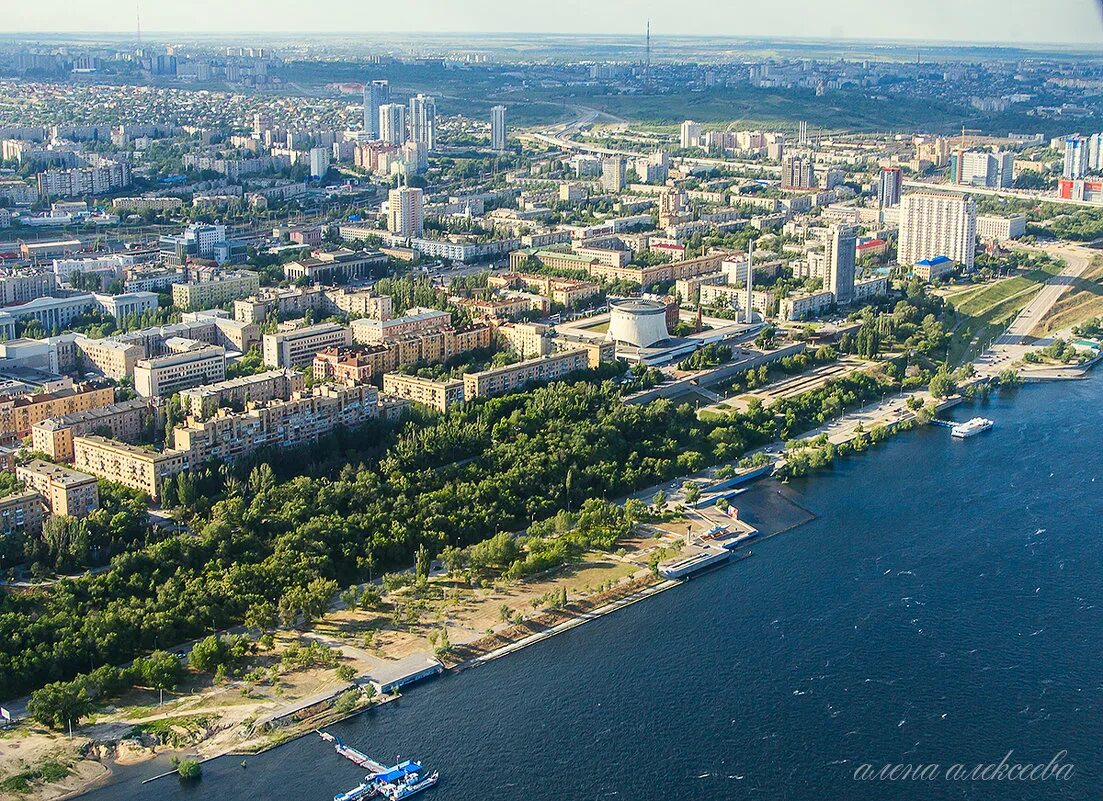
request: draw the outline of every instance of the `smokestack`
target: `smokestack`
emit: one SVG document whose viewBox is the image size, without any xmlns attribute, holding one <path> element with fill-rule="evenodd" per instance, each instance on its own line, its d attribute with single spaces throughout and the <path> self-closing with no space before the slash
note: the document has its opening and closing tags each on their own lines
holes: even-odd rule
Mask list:
<svg viewBox="0 0 1103 801">
<path fill-rule="evenodd" d="M 748 261 L 747 266 L 746 293 L 746 317 L 745 322 L 749 324 L 753 322 L 752 304 L 753 282 L 753 263 L 755 243 L 753 239 L 749 244 L 747 257 Z"/>
</svg>

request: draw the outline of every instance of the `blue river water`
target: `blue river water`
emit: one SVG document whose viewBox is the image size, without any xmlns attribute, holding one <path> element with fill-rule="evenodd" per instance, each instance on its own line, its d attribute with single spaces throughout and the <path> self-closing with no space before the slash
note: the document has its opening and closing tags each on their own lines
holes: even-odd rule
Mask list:
<svg viewBox="0 0 1103 801">
<path fill-rule="evenodd" d="M 485 666 L 411 688 L 402 699 L 329 729 L 376 758 L 417 757 L 443 777 L 426 801 L 725 799 L 1098 799 L 1103 778 L 1103 384 L 1102 373 L 1084 381 L 1028 387 L 956 410 L 958 419 L 981 413 L 998 421 L 993 431 L 962 442 L 937 426 L 911 432 L 792 486 L 816 520 L 753 547 L 754 556 Z M 164 768 L 148 764 L 119 775 L 122 781 L 89 794 L 93 801 L 124 799 L 306 799 L 324 801 L 357 784 L 363 773 L 310 735 L 239 765 L 240 756 L 208 762 L 201 782 L 185 788 L 174 777 L 142 786 L 137 781 Z M 1056 756 L 1065 777 L 1031 781 L 945 779 L 947 767 L 997 764 L 1010 751 L 1012 763 L 1049 763 Z M 855 780 L 861 764 L 939 764 L 938 778 L 904 781 Z"/>
</svg>

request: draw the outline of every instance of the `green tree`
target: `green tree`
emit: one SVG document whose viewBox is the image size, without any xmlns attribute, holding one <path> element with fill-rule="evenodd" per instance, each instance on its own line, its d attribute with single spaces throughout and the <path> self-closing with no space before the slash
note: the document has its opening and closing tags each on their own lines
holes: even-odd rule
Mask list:
<svg viewBox="0 0 1103 801">
<path fill-rule="evenodd" d="M 203 673 L 213 673 L 220 667 L 225 666 L 228 660 L 228 649 L 224 640 L 215 635 L 210 635 L 194 644 L 190 653 L 189 662 L 195 669 Z"/>
<path fill-rule="evenodd" d="M 452 545 L 447 545 L 442 550 L 440 554 L 440 558 L 447 571 L 450 575 L 454 575 L 462 569 L 466 562 L 466 555 L 463 549 L 457 547 Z"/>
<path fill-rule="evenodd" d="M 135 659 L 134 668 L 144 685 L 154 689 L 173 689 L 178 685 L 183 677 L 184 671 L 180 660 L 174 654 L 161 650 L 152 652 L 149 657 Z"/>
<path fill-rule="evenodd" d="M 418 548 L 416 555 L 415 566 L 415 573 L 419 581 L 423 582 L 428 580 L 431 567 L 431 557 L 427 548 L 423 542 Z"/>
<path fill-rule="evenodd" d="M 55 682 L 44 686 L 30 695 L 27 708 L 28 712 L 33 719 L 49 727 L 61 729 L 72 723 L 76 724 L 93 710 L 93 704 L 86 689 L 73 682 Z"/>
<path fill-rule="evenodd" d="M 251 605 L 247 610 L 243 622 L 247 628 L 255 629 L 262 632 L 267 631 L 275 627 L 277 620 L 277 615 L 275 606 L 270 601 L 262 601 Z"/>
<path fill-rule="evenodd" d="M 953 395 L 956 391 L 956 386 L 953 377 L 949 372 L 941 371 L 934 375 L 931 379 L 929 387 L 931 394 L 938 398 L 945 398 Z"/>
<path fill-rule="evenodd" d="M 200 763 L 196 760 L 188 758 L 180 759 L 174 758 L 178 776 L 181 782 L 193 782 L 198 780 L 201 776 L 202 771 Z"/>
</svg>

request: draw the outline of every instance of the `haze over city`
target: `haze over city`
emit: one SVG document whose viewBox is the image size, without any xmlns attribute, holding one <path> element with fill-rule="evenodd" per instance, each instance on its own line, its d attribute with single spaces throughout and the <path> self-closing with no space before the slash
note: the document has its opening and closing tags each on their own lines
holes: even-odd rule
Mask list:
<svg viewBox="0 0 1103 801">
<path fill-rule="evenodd" d="M 566 0 L 551 7 L 535 0 L 478 0 L 462 3 L 445 0 L 410 0 L 399 5 L 333 0 L 309 14 L 297 0 L 241 0 L 231 3 L 214 0 L 140 0 L 99 0 L 95 3 L 45 0 L 34 3 L 17 3 L 4 10 L 6 31 L 130 32 L 136 29 L 139 5 L 142 26 L 146 31 L 171 33 L 356 32 L 504 32 L 610 34 L 640 34 L 643 19 L 650 19 L 656 35 L 750 36 L 953 41 L 1022 44 L 1035 42 L 1098 45 L 1103 38 L 1103 13 L 1095 0 L 930 0 L 921 4 L 902 0 L 851 0 L 846 3 L 794 0 L 779 8 L 768 5 L 705 0 L 687 9 L 656 0 L 615 0 L 601 4 L 587 0 Z"/>
<path fill-rule="evenodd" d="M 1103 782 L 1103 543 L 1097 518 L 1103 475 L 1103 31 L 1097 3 L 1078 1 L 633 2 L 189 0 L 6 3 L 0 40 L 0 801 L 406 801 L 852 799 L 897 798 L 1094 801 Z"/>
</svg>

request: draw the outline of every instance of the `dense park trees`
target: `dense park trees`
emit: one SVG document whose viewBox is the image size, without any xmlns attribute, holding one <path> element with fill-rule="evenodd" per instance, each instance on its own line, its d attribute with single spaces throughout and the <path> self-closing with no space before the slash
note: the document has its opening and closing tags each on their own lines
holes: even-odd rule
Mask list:
<svg viewBox="0 0 1103 801">
<path fill-rule="evenodd" d="M 0 596 L 0 696 L 6 697 L 107 664 L 119 664 L 162 643 L 182 642 L 212 628 L 222 628 L 275 607 L 283 621 L 319 614 L 320 597 L 374 569 L 409 563 L 420 543 L 436 554 L 446 545 L 466 546 L 551 516 L 568 505 L 567 472 L 573 471 L 570 493 L 577 501 L 646 485 L 705 462 L 703 454 L 745 447 L 742 422 L 714 444 L 691 410 L 662 401 L 645 406 L 623 405 L 613 383 L 557 385 L 461 408 L 428 425 L 408 426 L 373 467 L 344 468 L 336 478 L 297 477 L 279 484 L 262 468 L 195 521 L 196 535 L 178 534 L 115 557 L 105 573 L 61 581 L 32 595 Z"/>
<path fill-rule="evenodd" d="M 244 621 L 258 629 L 308 622 L 323 613 L 338 589 L 395 566 L 408 566 L 423 546 L 422 566 L 434 554 L 453 567 L 520 577 L 573 558 L 587 548 L 610 548 L 646 511 L 640 503 L 624 509 L 601 501 L 721 462 L 737 459 L 751 448 L 797 434 L 886 389 L 882 378 L 858 373 L 766 410 L 755 401 L 746 412 L 699 420 L 689 405 L 660 400 L 646 405 L 624 405 L 615 381 L 563 383 L 450 409 L 446 415 L 409 422 L 394 435 L 379 429 L 360 452 L 364 465 L 349 451 L 341 467 L 280 482 L 292 459 L 256 466 L 244 477 L 213 475 L 201 480 L 204 501 L 191 510 L 194 533 L 174 533 L 115 556 L 105 572 L 68 579 L 28 595 L 0 595 L 0 697 L 9 697 L 82 674 L 74 691 L 50 707 L 79 706 L 81 688 L 92 698 L 101 694 L 86 678 L 165 644 L 181 642 Z M 242 643 L 208 638 L 191 657 L 212 669 L 230 663 Z M 158 658 L 158 671 L 149 666 L 149 684 L 164 666 Z M 524 538 L 501 533 L 528 529 Z"/>
</svg>

